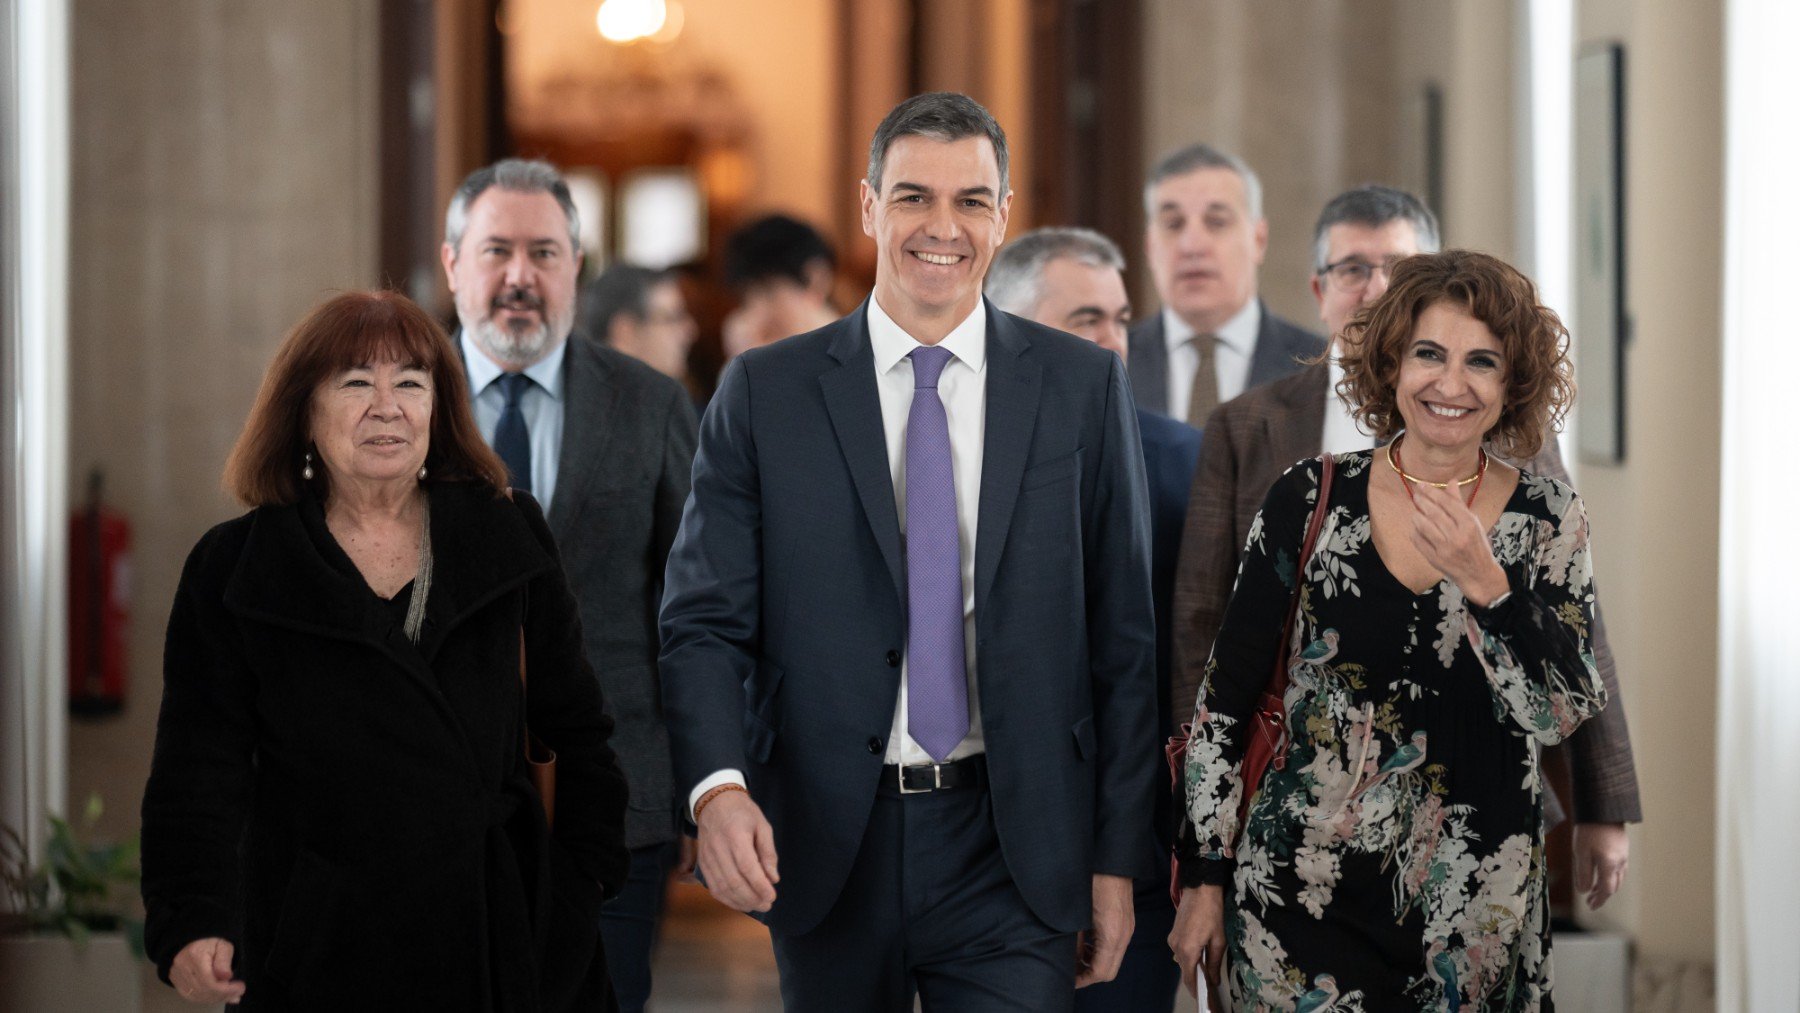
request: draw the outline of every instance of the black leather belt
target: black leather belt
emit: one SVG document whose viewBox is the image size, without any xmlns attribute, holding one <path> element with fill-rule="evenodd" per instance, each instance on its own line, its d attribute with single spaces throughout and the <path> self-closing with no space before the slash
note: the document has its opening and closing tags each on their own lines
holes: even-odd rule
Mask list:
<svg viewBox="0 0 1800 1013">
<path fill-rule="evenodd" d="M 980 786 L 985 776 L 985 760 L 983 755 L 979 754 L 947 763 L 900 766 L 892 764 L 883 765 L 882 783 L 896 785 L 902 795 Z"/>
</svg>

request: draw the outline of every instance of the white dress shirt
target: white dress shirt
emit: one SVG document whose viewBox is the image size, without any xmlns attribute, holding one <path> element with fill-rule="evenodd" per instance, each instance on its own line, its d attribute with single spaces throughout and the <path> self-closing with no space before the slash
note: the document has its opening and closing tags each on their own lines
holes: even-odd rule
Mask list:
<svg viewBox="0 0 1800 1013">
<path fill-rule="evenodd" d="M 522 372 L 533 381 L 521 397 L 521 410 L 528 429 L 531 452 L 532 493 L 547 515 L 557 479 L 564 414 L 564 364 L 568 342 L 564 339 L 550 355 Z M 476 422 L 484 440 L 492 447 L 496 428 L 505 404 L 505 395 L 496 382 L 505 372 L 475 345 L 464 330 L 460 337 Z"/>
<path fill-rule="evenodd" d="M 1218 330 L 1214 356 L 1219 404 L 1223 403 L 1239 395 L 1246 389 L 1261 318 L 1260 302 L 1253 298 Z M 1167 354 L 1168 416 L 1182 420 L 1187 418 L 1194 376 L 1199 364 L 1199 351 L 1195 346 L 1196 332 L 1171 309 L 1165 306 L 1162 310 Z"/>
<path fill-rule="evenodd" d="M 981 303 L 937 345 L 953 353 L 939 377 L 938 392 L 945 409 L 951 447 L 963 587 L 965 658 L 970 730 L 945 760 L 958 760 L 984 751 L 976 673 L 976 642 L 973 595 L 975 546 L 985 430 L 986 304 Z M 914 390 L 914 376 L 909 353 L 923 344 L 905 332 L 872 296 L 867 315 L 873 353 L 876 384 L 903 546 L 906 522 L 905 493 L 906 434 Z M 907 710 L 909 662 L 902 660 L 899 689 L 884 758 L 885 764 L 927 764 L 935 761 L 910 736 Z M 702 780 L 689 795 L 689 812 L 702 795 L 723 783 L 745 784 L 742 771 L 726 768 Z"/>
<path fill-rule="evenodd" d="M 1337 386 L 1345 374 L 1338 358 L 1333 354 L 1328 360 L 1328 383 L 1321 444 L 1322 451 L 1337 454 L 1367 450 L 1376 445 L 1373 436 L 1361 429 L 1350 410 L 1337 395 Z"/>
</svg>

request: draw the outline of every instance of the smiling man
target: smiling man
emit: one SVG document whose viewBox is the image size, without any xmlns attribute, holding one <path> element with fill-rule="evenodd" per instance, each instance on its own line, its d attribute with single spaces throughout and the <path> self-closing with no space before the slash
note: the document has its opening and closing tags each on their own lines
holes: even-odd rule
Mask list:
<svg viewBox="0 0 1800 1013">
<path fill-rule="evenodd" d="M 617 723 L 612 741 L 631 790 L 625 837 L 633 858 L 627 885 L 603 910 L 601 924 L 610 975 L 623 1013 L 642 1009 L 649 993 L 651 952 L 669 867 L 677 860 L 680 825 L 669 750 L 657 698 L 657 633 L 653 618 L 661 596 L 663 567 L 687 492 L 697 423 L 684 387 L 637 360 L 591 340 L 571 340 L 581 259 L 578 216 L 566 184 L 551 164 L 510 158 L 474 172 L 460 185 L 448 207 L 442 261 L 460 320 L 459 340 L 481 433 L 507 464 L 514 487 L 528 491 L 542 503 L 581 613 L 584 647 Z"/>
<path fill-rule="evenodd" d="M 1202 428 L 1213 409 L 1249 388 L 1297 371 L 1302 360 L 1325 350 L 1321 339 L 1274 315 L 1258 297 L 1258 271 L 1266 253 L 1268 226 L 1263 215 L 1261 181 L 1244 161 L 1202 143 L 1166 155 L 1151 172 L 1145 185 L 1146 255 L 1162 308 L 1131 330 L 1130 370 L 1137 404 Z"/>
<path fill-rule="evenodd" d="M 1011 203 L 1005 135 L 983 107 L 963 95 L 936 92 L 904 101 L 877 128 L 861 193 L 862 226 L 878 247 L 875 290 L 856 312 L 819 330 L 747 352 L 729 366 L 703 424 L 691 496 L 670 561 L 662 619 L 664 698 L 680 774 L 697 824 L 700 870 L 716 898 L 769 924 L 788 1011 L 910 1011 L 917 995 L 929 1010 L 1070 1010 L 1076 986 L 1112 977 L 1133 927 L 1131 878 L 1154 872 L 1148 819 L 1157 768 L 1148 526 L 1144 466 L 1124 369 L 1118 357 L 1070 335 L 999 312 L 981 298 L 982 277 L 1004 236 Z"/>
</svg>

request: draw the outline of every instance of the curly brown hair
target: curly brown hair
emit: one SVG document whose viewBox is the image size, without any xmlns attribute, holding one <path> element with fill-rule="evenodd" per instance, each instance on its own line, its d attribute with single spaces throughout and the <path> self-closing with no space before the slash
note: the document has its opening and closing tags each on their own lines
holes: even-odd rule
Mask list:
<svg viewBox="0 0 1800 1013">
<path fill-rule="evenodd" d="M 1538 453 L 1548 432 L 1559 427 L 1576 394 L 1567 330 L 1555 312 L 1540 303 L 1534 283 L 1518 270 L 1490 255 L 1462 249 L 1410 256 L 1395 265 L 1387 292 L 1360 310 L 1340 335 L 1339 350 L 1345 374 L 1336 390 L 1360 423 L 1385 442 L 1405 426 L 1397 410 L 1396 393 L 1402 359 L 1420 315 L 1430 306 L 1447 302 L 1462 308 L 1496 334 L 1505 362 L 1505 394 L 1500 416 L 1485 438 L 1498 453 L 1513 460 L 1527 460 Z"/>
<path fill-rule="evenodd" d="M 302 480 L 302 457 L 310 448 L 310 416 L 313 393 L 330 377 L 363 363 L 396 360 L 429 372 L 434 393 L 427 467 L 429 481 L 472 481 L 490 486 L 498 493 L 508 485 L 505 465 L 483 440 L 472 414 L 463 361 L 441 327 L 425 311 L 399 292 L 375 291 L 341 293 L 313 309 L 288 333 L 266 373 L 246 423 L 228 459 L 222 483 L 225 490 L 250 507 L 295 503 L 309 484 L 321 499 L 329 494 L 329 476 L 326 468 L 316 465 L 311 483 Z"/>
</svg>

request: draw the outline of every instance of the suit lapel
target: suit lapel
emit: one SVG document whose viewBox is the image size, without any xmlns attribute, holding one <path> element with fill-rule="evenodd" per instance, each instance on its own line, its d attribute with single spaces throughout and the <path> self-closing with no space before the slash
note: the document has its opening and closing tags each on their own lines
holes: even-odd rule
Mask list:
<svg viewBox="0 0 1800 1013">
<path fill-rule="evenodd" d="M 1265 383 L 1282 376 L 1291 371 L 1290 364 L 1282 361 L 1287 352 L 1276 333 L 1275 318 L 1267 306 L 1259 301 L 1260 317 L 1246 389 Z"/>
<path fill-rule="evenodd" d="M 1132 332 L 1127 368 L 1135 404 L 1159 414 L 1167 414 L 1167 351 L 1162 314 L 1158 310 Z"/>
<path fill-rule="evenodd" d="M 568 338 L 564 366 L 563 423 L 556 484 L 552 502 L 546 505 L 547 520 L 558 543 L 568 544 L 578 507 L 594 477 L 615 462 L 610 446 L 615 438 L 614 427 L 605 424 L 608 418 L 616 418 L 615 403 L 620 394 L 612 366 L 577 332 Z"/>
<path fill-rule="evenodd" d="M 995 577 L 1008 532 L 1032 440 L 1042 384 L 1041 368 L 1027 356 L 1031 345 L 1005 315 L 984 302 L 987 314 L 987 366 L 985 430 L 976 540 L 975 599 L 978 615 L 982 610 Z"/>
<path fill-rule="evenodd" d="M 1315 457 L 1321 452 L 1329 378 L 1328 366 L 1322 362 L 1308 366 L 1290 378 L 1275 381 L 1281 396 L 1272 400 L 1271 411 L 1263 417 L 1266 438 L 1272 457 L 1282 469 L 1304 458 Z"/>
<path fill-rule="evenodd" d="M 829 416 L 861 504 L 901 602 L 907 600 L 894 489 L 888 456 L 872 349 L 867 330 L 867 301 L 859 310 L 839 321 L 827 350 L 838 365 L 823 372 L 819 381 Z"/>
</svg>

